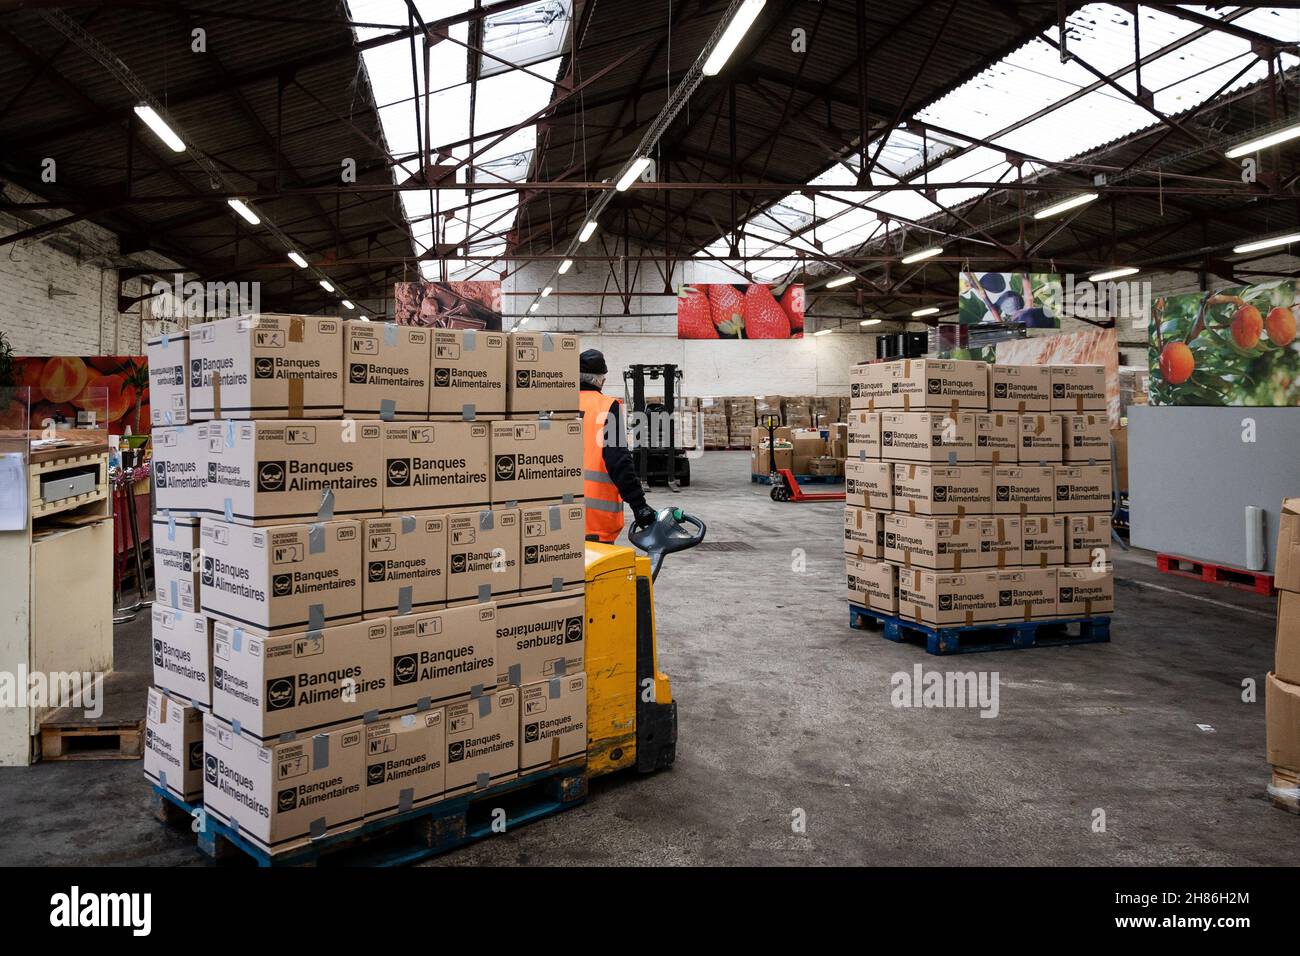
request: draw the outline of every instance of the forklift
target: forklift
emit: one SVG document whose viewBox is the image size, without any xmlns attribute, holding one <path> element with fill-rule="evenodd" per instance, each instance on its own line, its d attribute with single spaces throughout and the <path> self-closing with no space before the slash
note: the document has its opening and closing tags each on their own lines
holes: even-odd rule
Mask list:
<svg viewBox="0 0 1300 956">
<path fill-rule="evenodd" d="M 666 555 L 694 547 L 704 540 L 707 526 L 697 517 L 676 508 L 660 509 L 654 522 L 643 528 L 628 531 L 631 544 L 647 554 L 641 556 L 631 547 L 588 541 L 585 546 L 586 616 L 586 665 L 588 681 L 588 771 L 590 778 L 631 767 L 644 774 L 673 765 L 677 735 L 677 712 L 668 676 L 658 669 L 653 587 Z"/>
<path fill-rule="evenodd" d="M 690 485 L 690 464 L 678 433 L 683 409 L 681 398 L 682 370 L 674 364 L 643 365 L 635 363 L 624 370 L 625 407 L 629 412 L 628 420 L 631 450 L 638 476 L 644 485 L 668 486 L 673 492 Z M 646 381 L 663 383 L 663 399 L 658 402 L 647 401 Z"/>
</svg>

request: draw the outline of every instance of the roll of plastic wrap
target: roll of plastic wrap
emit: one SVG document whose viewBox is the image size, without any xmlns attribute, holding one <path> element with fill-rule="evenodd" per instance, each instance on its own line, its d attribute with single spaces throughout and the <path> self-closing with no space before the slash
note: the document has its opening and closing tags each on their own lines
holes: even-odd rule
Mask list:
<svg viewBox="0 0 1300 956">
<path fill-rule="evenodd" d="M 1265 514 L 1263 509 L 1253 506 L 1245 506 L 1246 554 L 1246 570 L 1261 571 L 1265 569 L 1265 559 L 1266 555 L 1264 521 Z"/>
</svg>

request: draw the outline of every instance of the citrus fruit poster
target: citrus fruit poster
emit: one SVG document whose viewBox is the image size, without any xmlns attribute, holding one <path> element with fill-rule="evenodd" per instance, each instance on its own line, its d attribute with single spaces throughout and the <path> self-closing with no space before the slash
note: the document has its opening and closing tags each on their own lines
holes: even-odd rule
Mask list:
<svg viewBox="0 0 1300 956">
<path fill-rule="evenodd" d="M 805 303 L 804 286 L 798 283 L 786 285 L 708 283 L 682 285 L 677 291 L 677 339 L 801 339 L 804 333 Z"/>
<path fill-rule="evenodd" d="M 1292 278 L 1253 285 L 1224 287 L 1207 291 L 1156 298 L 1152 303 L 1149 327 L 1150 403 L 1159 405 L 1300 406 L 1300 344 L 1297 340 L 1297 284 Z"/>
<path fill-rule="evenodd" d="M 141 356 L 101 356 L 95 357 L 55 356 L 51 357 L 15 357 L 14 378 L 23 398 L 15 398 L 0 410 L 0 426 L 9 429 L 41 429 L 47 420 L 62 421 L 74 425 L 78 419 L 78 412 L 94 413 L 99 420 L 107 416 L 107 428 L 111 434 L 123 434 L 128 426 L 133 434 L 150 433 L 147 357 Z M 96 421 L 97 427 L 104 427 L 103 421 Z"/>
</svg>

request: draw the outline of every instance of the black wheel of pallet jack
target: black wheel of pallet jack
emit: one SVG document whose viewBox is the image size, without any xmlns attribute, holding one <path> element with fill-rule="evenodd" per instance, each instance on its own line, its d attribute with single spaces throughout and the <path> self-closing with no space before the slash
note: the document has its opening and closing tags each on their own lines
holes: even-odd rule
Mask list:
<svg viewBox="0 0 1300 956">
<path fill-rule="evenodd" d="M 780 502 L 784 502 L 790 500 L 789 490 L 782 484 L 773 487 L 770 494 L 773 501 Z"/>
</svg>

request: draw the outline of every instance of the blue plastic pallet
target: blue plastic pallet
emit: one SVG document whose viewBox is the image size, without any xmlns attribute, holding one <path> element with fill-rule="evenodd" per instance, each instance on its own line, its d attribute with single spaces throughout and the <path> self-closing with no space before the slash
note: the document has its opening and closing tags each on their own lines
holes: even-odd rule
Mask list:
<svg viewBox="0 0 1300 956">
<path fill-rule="evenodd" d="M 1109 642 L 1109 617 L 1079 617 L 954 627 L 933 627 L 849 603 L 849 624 L 852 629 L 865 629 L 867 621 L 882 626 L 882 637 L 895 642 L 923 642 L 928 653 L 935 655 Z"/>
<path fill-rule="evenodd" d="M 280 854 L 269 854 L 208 814 L 196 834 L 199 851 L 217 861 L 243 856 L 261 867 L 313 866 L 319 863 L 386 867 L 406 865 L 444 853 L 494 834 L 492 811 L 499 807 L 505 811 L 505 834 L 524 824 L 576 807 L 586 799 L 588 781 L 585 761 L 539 772 L 494 787 L 445 800 L 420 809 L 366 823 L 357 828 L 315 839 L 308 845 Z M 155 785 L 150 785 L 150 806 L 161 821 L 175 823 L 195 817 L 202 805 L 187 803 Z"/>
<path fill-rule="evenodd" d="M 843 482 L 843 476 L 809 475 L 795 475 L 796 479 L 800 485 L 809 484 L 834 484 Z M 771 484 L 770 474 L 751 474 L 751 483 Z"/>
</svg>

